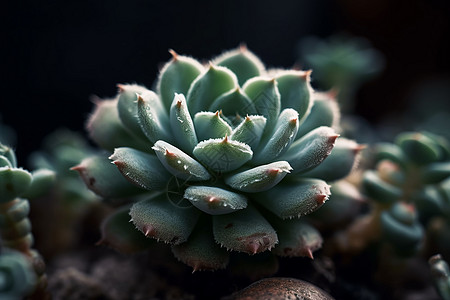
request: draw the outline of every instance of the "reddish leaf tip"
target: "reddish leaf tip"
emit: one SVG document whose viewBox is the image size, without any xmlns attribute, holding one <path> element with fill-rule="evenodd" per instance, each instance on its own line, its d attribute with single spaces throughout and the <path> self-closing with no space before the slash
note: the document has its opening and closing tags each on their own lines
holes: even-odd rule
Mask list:
<svg viewBox="0 0 450 300">
<path fill-rule="evenodd" d="M 298 119 L 299 118 L 293 118 L 289 120 L 290 125 L 295 126 L 297 125 Z"/>
<path fill-rule="evenodd" d="M 329 142 L 331 143 L 335 143 L 336 139 L 341 135 L 337 134 L 333 134 L 335 135 L 331 135 L 329 138 Z"/>
<path fill-rule="evenodd" d="M 302 250 L 303 255 L 310 258 L 310 259 L 314 259 L 313 253 L 310 247 L 306 247 L 303 249 Z"/>
<path fill-rule="evenodd" d="M 242 42 L 241 44 L 240 42 L 239 49 L 241 52 L 245 52 L 249 50 L 248 49 L 246 43 Z"/>
<path fill-rule="evenodd" d="M 222 143 L 226 144 L 227 142 L 228 144 L 228 136 L 226 133 L 225 136 L 223 140 L 222 139 Z"/>
<path fill-rule="evenodd" d="M 82 164 L 78 164 L 80 165 L 77 165 L 73 167 L 70 168 L 70 170 L 76 171 L 80 173 L 87 168 L 84 168 L 86 167 L 82 165 Z"/>
<path fill-rule="evenodd" d="M 316 195 L 316 201 L 319 205 L 323 205 L 321 204 L 325 203 L 326 199 L 327 199 L 327 195 L 323 194 L 318 194 L 320 195 Z"/>
<path fill-rule="evenodd" d="M 125 91 L 125 86 L 122 84 L 117 84 L 117 88 L 119 89 L 119 93 L 121 93 Z"/>
<path fill-rule="evenodd" d="M 357 154 L 368 147 L 366 146 L 368 145 L 362 144 L 358 145 L 354 148 L 354 153 Z"/>
<path fill-rule="evenodd" d="M 278 168 L 275 168 L 267 170 L 268 175 L 273 176 L 279 175 L 278 174 L 282 171 Z"/>
<path fill-rule="evenodd" d="M 155 227 L 149 224 L 143 226 L 142 231 L 146 237 L 156 236 L 156 232 Z"/>
<path fill-rule="evenodd" d="M 140 95 L 138 93 L 137 98 L 138 103 L 142 103 L 145 102 L 144 98 Z"/>
<path fill-rule="evenodd" d="M 120 169 L 124 168 L 126 165 L 125 163 L 121 161 L 116 160 L 111 162 L 118 167 Z"/>
<path fill-rule="evenodd" d="M 167 149 L 166 148 L 165 155 L 166 156 L 172 158 L 173 158 L 177 157 L 175 153 L 171 152 Z"/>
<path fill-rule="evenodd" d="M 168 51 L 172 56 L 172 58 L 175 62 L 178 58 L 178 54 L 172 49 L 169 49 Z"/>
<path fill-rule="evenodd" d="M 309 79 L 312 72 L 312 70 L 307 70 L 303 72 L 300 76 L 300 78 L 305 79 L 303 80 L 307 80 Z"/>
<path fill-rule="evenodd" d="M 252 241 L 247 244 L 247 251 L 251 253 L 251 254 L 255 254 L 259 252 L 257 251 L 261 248 L 259 242 L 255 241 Z"/>
<path fill-rule="evenodd" d="M 339 92 L 338 88 L 334 87 L 332 88 L 327 92 L 326 93 L 329 98 L 330 99 L 334 101 L 337 101 L 337 97 L 339 93 Z"/>
</svg>

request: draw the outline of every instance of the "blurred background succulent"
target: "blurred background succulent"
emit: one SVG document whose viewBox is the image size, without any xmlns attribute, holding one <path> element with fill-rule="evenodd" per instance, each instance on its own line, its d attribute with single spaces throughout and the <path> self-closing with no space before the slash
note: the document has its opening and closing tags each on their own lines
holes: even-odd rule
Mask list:
<svg viewBox="0 0 450 300">
<path fill-rule="evenodd" d="M 385 143 L 379 144 L 376 149 L 376 171 L 369 170 L 364 174 L 362 185 L 366 195 L 375 201 L 377 206 L 380 210 L 380 222 L 382 235 L 399 251 L 416 252 L 424 241 L 424 229 L 433 218 L 443 218 L 450 221 L 449 208 L 450 200 L 449 196 L 450 192 L 448 181 L 450 174 L 450 147 L 448 142 L 445 138 L 426 132 L 405 132 L 396 137 L 395 144 Z"/>
<path fill-rule="evenodd" d="M 29 164 L 31 169 L 46 169 L 55 172 L 55 181 L 48 193 L 38 198 L 33 199 L 31 203 L 34 232 L 36 239 L 36 246 L 45 257 L 50 257 L 81 244 L 82 234 L 87 241 L 84 225 L 89 223 L 87 219 L 95 210 L 99 217 L 103 214 L 98 211 L 99 197 L 85 187 L 83 182 L 75 171 L 69 169 L 80 162 L 85 157 L 95 153 L 84 137 L 76 132 L 65 129 L 58 129 L 47 136 L 42 142 L 40 149 L 29 156 Z M 48 218 L 41 218 L 44 214 Z"/>
<path fill-rule="evenodd" d="M 345 176 L 351 171 L 359 147 L 355 142 L 343 139 L 336 144 L 336 156 L 333 149 L 338 135 L 333 127 L 338 121 L 339 112 L 334 102 L 314 94 L 310 84 L 310 71 L 282 70 L 266 70 L 262 62 L 245 47 L 241 47 L 214 58 L 206 67 L 192 58 L 171 51 L 172 59 L 163 66 L 155 85 L 156 93 L 138 85 L 119 85 L 119 94 L 112 100 L 96 100 L 96 109 L 89 119 L 87 126 L 91 139 L 106 151 L 113 152 L 108 159 L 106 155 L 89 156 L 75 167 L 91 190 L 106 199 L 126 199 L 127 204 L 103 224 L 103 242 L 126 252 L 146 237 L 169 243 L 175 256 L 195 270 L 224 268 L 229 262 L 229 250 L 253 255 L 270 250 L 274 254 L 282 256 L 312 256 L 312 252 L 321 247 L 322 239 L 319 232 L 300 217 L 311 213 L 323 205 L 330 195 L 330 186 L 325 180 L 336 180 Z M 143 233 L 138 236 L 130 232 L 136 232 L 135 227 Z"/>
<path fill-rule="evenodd" d="M 37 279 L 30 260 L 25 257 L 23 253 L 9 248 L 1 247 L 0 250 L 0 298 L 6 300 L 19 300 L 30 294 L 33 290 L 36 284 Z"/>
<path fill-rule="evenodd" d="M 372 158 L 374 169 L 365 170 L 359 181 L 360 190 L 367 202 L 357 216 L 344 228 L 334 232 L 329 242 L 331 255 L 347 258 L 347 262 L 341 262 L 348 265 L 348 259 L 364 259 L 374 275 L 368 278 L 388 287 L 408 290 L 408 282 L 420 282 L 422 289 L 425 282 L 431 283 L 431 275 L 427 267 L 427 258 L 437 253 L 442 253 L 445 259 L 450 253 L 448 240 L 450 197 L 449 183 L 450 169 L 450 148 L 447 139 L 428 132 L 404 132 L 397 136 L 394 143 L 379 143 L 369 150 Z"/>
<path fill-rule="evenodd" d="M 361 85 L 378 75 L 383 71 L 385 65 L 385 61 L 383 56 L 380 52 L 373 48 L 370 42 L 364 38 L 341 34 L 335 34 L 326 39 L 321 39 L 317 37 L 307 37 L 301 40 L 299 44 L 299 51 L 300 61 L 302 65 L 313 69 L 315 84 L 323 90 L 335 90 L 342 111 L 346 113 L 353 112 L 356 100 L 356 93 Z"/>
<path fill-rule="evenodd" d="M 32 248 L 33 242 L 33 236 L 31 232 L 31 223 L 28 217 L 30 209 L 29 201 L 25 198 L 32 198 L 40 196 L 48 190 L 53 183 L 55 175 L 53 171 L 46 169 L 40 169 L 31 173 L 17 166 L 17 162 L 15 154 L 11 148 L 0 143 L 0 233 L 2 246 L 19 251 L 30 262 L 37 276 L 37 281 L 35 287 L 36 291 L 41 297 L 45 296 L 46 277 L 44 261 L 38 252 Z M 11 260 L 11 265 L 6 265 L 5 268 L 17 268 L 11 275 L 23 274 L 24 278 L 9 278 L 12 280 L 11 285 L 16 286 L 15 280 L 24 280 L 24 288 L 23 292 L 29 289 L 30 281 L 24 272 L 24 265 L 14 252 L 8 255 L 6 251 L 6 256 L 1 259 Z M 8 279 L 6 275 L 9 271 L 5 271 L 3 279 L 7 281 Z M 8 290 L 9 285 L 5 282 L 5 289 Z"/>
<path fill-rule="evenodd" d="M 313 36 L 303 38 L 298 44 L 299 54 L 299 64 L 304 67 L 310 68 L 314 70 L 314 77 L 313 86 L 321 90 L 327 90 L 337 101 L 343 114 L 341 122 L 341 133 L 345 136 L 363 143 L 372 143 L 380 140 L 378 132 L 374 130 L 373 125 L 362 116 L 355 114 L 357 106 L 357 94 L 363 86 L 378 76 L 385 69 L 385 60 L 383 54 L 373 47 L 369 41 L 361 37 L 354 36 L 347 34 L 335 34 L 325 39 Z"/>
</svg>

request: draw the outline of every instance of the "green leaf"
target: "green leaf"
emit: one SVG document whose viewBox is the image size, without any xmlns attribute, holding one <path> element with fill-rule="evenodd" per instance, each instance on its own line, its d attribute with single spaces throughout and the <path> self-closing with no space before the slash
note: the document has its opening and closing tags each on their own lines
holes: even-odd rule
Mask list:
<svg viewBox="0 0 450 300">
<path fill-rule="evenodd" d="M 32 175 L 27 171 L 20 168 L 0 167 L 0 203 L 4 203 L 8 202 L 21 195 L 28 189 L 31 183 L 32 179 Z"/>
<path fill-rule="evenodd" d="M 230 118 L 234 118 L 237 116 L 241 116 L 241 117 L 252 114 L 256 114 L 256 110 L 250 98 L 238 87 L 237 88 L 219 96 L 211 105 L 207 111 L 221 111 L 226 116 Z"/>
<path fill-rule="evenodd" d="M 224 120 L 220 116 L 218 111 L 214 112 L 216 113 L 210 112 L 200 112 L 195 115 L 194 120 L 194 124 L 197 134 L 198 140 L 202 141 L 210 139 L 218 138 L 222 138 L 226 136 L 231 134 L 232 130 L 231 126 Z"/>
<path fill-rule="evenodd" d="M 200 215 L 200 211 L 193 207 L 180 207 L 169 201 L 165 194 L 162 194 L 154 198 L 137 202 L 131 208 L 130 213 L 133 223 L 145 236 L 154 238 L 163 242 L 177 245 L 187 241 L 190 234 L 195 226 Z"/>
<path fill-rule="evenodd" d="M 156 142 L 152 149 L 154 149 L 156 154 L 158 158 L 161 162 L 164 167 L 172 174 L 177 177 L 181 179 L 192 181 L 200 181 L 209 180 L 211 177 L 209 173 L 201 164 L 191 157 L 177 148 L 161 140 Z"/>
<path fill-rule="evenodd" d="M 298 179 L 287 182 L 283 182 L 271 189 L 262 193 L 258 193 L 254 198 L 257 202 L 282 219 L 295 218 L 309 214 L 321 207 L 328 198 L 330 194 L 330 186 L 324 181 L 317 179 Z"/>
<path fill-rule="evenodd" d="M 263 77 L 254 77 L 246 82 L 243 87 L 244 91 L 252 101 L 255 107 L 257 114 L 262 115 L 266 118 L 267 122 L 265 129 L 265 136 L 271 133 L 280 113 L 280 94 L 277 87 L 277 83 L 275 79 L 271 79 Z"/>
<path fill-rule="evenodd" d="M 96 101 L 96 107 L 94 112 L 90 117 L 87 124 L 87 129 L 90 137 L 97 145 L 106 150 L 111 151 L 116 147 L 124 146 L 128 146 L 139 149 L 145 149 L 149 146 L 145 142 L 136 138 L 128 132 L 121 122 L 117 109 L 117 99 L 113 100 L 100 100 Z"/>
<path fill-rule="evenodd" d="M 39 169 L 32 172 L 32 181 L 30 186 L 27 190 L 22 196 L 22 197 L 30 199 L 36 198 L 41 196 L 48 192 L 53 185 L 56 179 L 56 174 L 54 171 L 47 169 Z"/>
<path fill-rule="evenodd" d="M 266 118 L 262 116 L 255 116 L 252 115 L 248 116 L 235 128 L 230 136 L 230 139 L 244 143 L 248 145 L 253 149 L 257 149 L 262 137 L 266 123 Z"/>
<path fill-rule="evenodd" d="M 330 188 L 331 194 L 330 199 L 319 209 L 308 216 L 317 221 L 321 225 L 321 229 L 330 229 L 332 230 L 338 226 L 344 226 L 352 222 L 359 213 L 364 202 L 362 194 L 357 187 L 346 180 L 342 180 L 332 183 Z"/>
<path fill-rule="evenodd" d="M 401 198 L 402 194 L 402 190 L 384 181 L 377 176 L 376 172 L 369 170 L 364 173 L 362 181 L 362 186 L 367 196 L 382 203 L 392 203 L 396 201 Z"/>
<path fill-rule="evenodd" d="M 314 93 L 313 98 L 311 110 L 304 120 L 300 125 L 297 135 L 297 139 L 298 139 L 318 127 L 323 126 L 331 127 L 335 129 L 338 127 L 340 119 L 340 112 L 338 104 L 336 99 L 324 93 Z"/>
<path fill-rule="evenodd" d="M 0 276 L 2 279 L 1 289 L 2 299 L 9 300 L 23 299 L 31 293 L 36 286 L 38 280 L 32 264 L 29 258 L 21 252 L 11 249 L 3 248 L 0 257 Z"/>
<path fill-rule="evenodd" d="M 375 147 L 375 157 L 377 161 L 380 161 L 385 159 L 390 160 L 394 162 L 403 167 L 405 167 L 407 163 L 408 159 L 402 149 L 398 146 L 394 144 L 388 143 L 378 143 Z"/>
<path fill-rule="evenodd" d="M 293 174 L 305 172 L 313 168 L 322 163 L 322 162 L 331 152 L 338 136 L 334 131 L 334 130 L 328 127 L 319 127 L 296 141 L 292 144 L 285 154 L 281 155 L 279 159 L 288 161 L 293 169 Z"/>
<path fill-rule="evenodd" d="M 421 176 L 423 181 L 427 183 L 436 183 L 441 181 L 445 179 L 450 176 L 450 162 L 438 162 L 436 163 L 432 163 L 426 166 L 425 167 L 422 172 Z"/>
<path fill-rule="evenodd" d="M 329 155 L 316 167 L 302 174 L 302 177 L 319 178 L 328 181 L 335 181 L 343 178 L 349 175 L 356 167 L 359 161 L 360 152 L 364 147 L 351 140 L 343 138 L 337 139 L 334 147 Z"/>
<path fill-rule="evenodd" d="M 98 195 L 104 198 L 118 198 L 135 195 L 144 192 L 145 190 L 139 188 L 132 184 L 124 178 L 117 168 L 114 166 L 108 158 L 101 156 L 89 156 L 83 160 L 80 164 L 70 169 L 77 171 L 89 189 Z"/>
<path fill-rule="evenodd" d="M 137 102 L 139 95 L 146 91 L 144 87 L 136 85 L 118 85 L 119 89 L 119 95 L 117 105 L 118 114 L 121 121 L 124 126 L 134 135 L 139 138 L 145 139 L 145 136 L 142 131 L 138 119 L 138 109 Z"/>
<path fill-rule="evenodd" d="M 23 249 L 20 242 L 17 242 L 17 240 L 21 239 L 30 235 L 31 235 L 31 222 L 29 218 L 25 218 L 15 223 L 9 224 L 8 224 L 3 228 L 1 228 L 1 235 L 3 240 L 6 241 L 10 242 L 11 244 L 16 245 L 12 248 L 19 249 Z"/>
<path fill-rule="evenodd" d="M 9 224 L 13 224 L 19 222 L 24 219 L 28 217 L 30 210 L 30 205 L 28 200 L 19 198 L 16 198 L 12 203 L 12 205 L 7 209 L 0 214 L 0 228 L 4 228 Z"/>
<path fill-rule="evenodd" d="M 101 225 L 101 239 L 97 244 L 111 247 L 120 252 L 126 254 L 131 254 L 145 250 L 151 247 L 155 242 L 154 240 L 146 238 L 130 221 L 131 218 L 129 214 L 130 207 L 128 205 L 117 210 L 105 219 Z"/>
<path fill-rule="evenodd" d="M 192 186 L 185 189 L 184 198 L 190 201 L 197 208 L 208 214 L 215 215 L 228 214 L 237 210 L 243 209 L 247 207 L 247 198 L 243 195 L 222 189 L 222 188 L 206 186 Z"/>
<path fill-rule="evenodd" d="M 188 241 L 181 244 L 172 246 L 172 251 L 175 257 L 182 262 L 193 268 L 193 272 L 203 270 L 212 270 L 223 269 L 228 265 L 229 259 L 229 254 L 225 249 L 220 247 L 214 240 L 212 229 L 212 223 L 208 220 L 200 220 L 189 237 Z"/>
<path fill-rule="evenodd" d="M 212 139 L 201 142 L 194 148 L 193 153 L 196 158 L 202 163 L 208 166 L 212 170 L 216 172 L 223 173 L 234 170 L 240 167 L 252 158 L 253 153 L 249 146 L 240 142 L 230 140 L 227 136 L 223 139 Z"/>
<path fill-rule="evenodd" d="M 8 167 L 12 168 L 14 166 L 11 163 L 5 156 L 1 155 L 0 156 L 0 167 Z"/>
<path fill-rule="evenodd" d="M 289 108 L 282 111 L 276 123 L 274 132 L 268 141 L 261 147 L 257 151 L 253 158 L 252 163 L 256 164 L 267 163 L 275 159 L 287 151 L 295 139 L 299 126 L 298 117 L 298 113 L 294 110 Z"/>
<path fill-rule="evenodd" d="M 399 202 L 394 204 L 390 210 L 382 212 L 380 218 L 382 231 L 384 236 L 398 251 L 409 254 L 415 253 L 418 249 L 424 236 L 424 229 L 415 217 L 415 216 L 410 215 L 415 213 L 413 206 L 402 202 Z M 403 219 L 408 215 L 407 222 Z"/>
<path fill-rule="evenodd" d="M 153 143 L 158 140 L 161 139 L 165 140 L 169 142 L 173 140 L 170 130 L 168 130 L 169 126 L 169 121 L 168 116 L 166 111 L 162 111 L 157 108 L 158 107 L 157 103 L 159 102 L 158 96 L 150 91 L 144 95 L 139 95 L 137 98 L 137 118 L 139 122 L 139 125 L 146 137 Z"/>
<path fill-rule="evenodd" d="M 442 161 L 445 160 L 449 160 L 450 158 L 450 142 L 446 137 L 435 134 L 430 132 L 424 131 L 420 133 L 431 139 L 437 146 L 440 150 L 441 154 L 440 155 Z"/>
<path fill-rule="evenodd" d="M 420 213 L 421 220 L 427 220 L 434 216 L 439 215 L 445 214 L 445 209 L 446 205 L 444 197 L 439 189 L 439 187 L 434 185 L 427 185 L 413 195 L 412 199 L 417 208 Z"/>
<path fill-rule="evenodd" d="M 207 110 L 215 100 L 217 98 L 221 95 L 237 88 L 238 86 L 237 79 L 234 73 L 226 68 L 210 64 L 210 65 L 207 71 L 201 75 L 197 77 L 190 87 L 186 97 L 189 110 L 192 115 L 195 115 L 197 112 Z"/>
<path fill-rule="evenodd" d="M 313 252 L 321 248 L 323 241 L 322 237 L 319 231 L 307 223 L 302 219 L 283 220 L 279 219 L 277 221 L 271 222 L 277 232 L 279 238 L 279 242 L 272 251 L 274 253 L 279 256 L 286 257 L 308 257 L 313 259 Z"/>
<path fill-rule="evenodd" d="M 269 223 L 253 206 L 249 205 L 246 209 L 229 214 L 223 215 L 213 216 L 213 231 L 216 242 L 230 250 L 254 254 L 266 251 L 272 249 L 278 241 L 277 235 L 275 231 Z"/>
<path fill-rule="evenodd" d="M 423 134 L 411 132 L 401 134 L 397 137 L 395 142 L 403 151 L 412 162 L 421 165 L 430 163 L 438 161 L 441 157 L 442 152 L 438 144 L 434 140 Z"/>
<path fill-rule="evenodd" d="M 380 160 L 376 165 L 376 170 L 379 177 L 386 182 L 400 187 L 401 186 L 405 183 L 406 179 L 406 174 L 404 170 L 396 163 L 389 160 Z"/>
<path fill-rule="evenodd" d="M 0 143 L 0 155 L 9 162 L 8 166 L 9 165 L 14 168 L 18 167 L 17 166 L 17 161 L 16 156 L 14 151 L 11 147 L 4 145 Z"/>
<path fill-rule="evenodd" d="M 161 164 L 159 160 L 156 156 L 134 149 L 126 147 L 122 147 L 120 148 L 116 148 L 113 154 L 109 157 L 119 170 L 122 175 L 132 183 L 147 190 L 160 190 L 166 187 L 170 176 L 166 170 Z"/>
<path fill-rule="evenodd" d="M 265 191 L 270 189 L 279 183 L 292 169 L 288 162 L 283 161 L 276 162 L 260 166 L 225 177 L 225 183 L 235 189 L 243 192 L 247 192 L 252 193 Z"/>
<path fill-rule="evenodd" d="M 183 94 L 186 95 L 193 81 L 203 72 L 204 68 L 199 62 L 192 58 L 176 54 L 173 50 L 168 51 L 172 54 L 172 58 L 169 62 L 165 64 L 160 73 L 157 84 L 157 90 L 167 111 L 169 111 L 175 93 Z"/>
<path fill-rule="evenodd" d="M 313 91 L 310 85 L 310 77 L 311 71 L 304 71 L 286 70 L 278 73 L 276 77 L 276 80 L 278 84 L 278 88 L 280 95 L 281 109 L 292 108 L 298 112 L 298 121 L 301 123 L 309 113 L 313 102 L 311 96 Z"/>
<path fill-rule="evenodd" d="M 221 55 L 213 60 L 214 64 L 226 67 L 235 73 L 241 86 L 249 79 L 253 77 L 259 76 L 264 70 L 264 66 L 262 62 L 250 51 L 245 46 L 241 46 L 236 49 L 226 52 Z"/>
<path fill-rule="evenodd" d="M 176 141 L 178 146 L 186 153 L 191 154 L 193 149 L 198 143 L 198 141 L 193 121 L 190 114 L 187 106 L 185 97 L 181 94 L 175 94 L 172 105 L 170 109 L 170 123 L 173 135 Z"/>
</svg>

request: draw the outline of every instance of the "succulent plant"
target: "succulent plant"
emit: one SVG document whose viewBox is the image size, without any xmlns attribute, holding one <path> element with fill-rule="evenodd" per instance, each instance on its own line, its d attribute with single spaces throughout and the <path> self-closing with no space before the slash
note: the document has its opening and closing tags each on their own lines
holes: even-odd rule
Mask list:
<svg viewBox="0 0 450 300">
<path fill-rule="evenodd" d="M 300 50 L 301 62 L 314 70 L 315 78 L 322 89 L 334 89 L 338 94 L 338 99 L 344 112 L 350 112 L 353 108 L 355 99 L 354 95 L 357 90 L 364 82 L 380 73 L 384 67 L 384 58 L 382 54 L 372 47 L 370 43 L 363 38 L 340 34 L 332 36 L 325 40 L 314 37 L 306 38 L 300 42 L 299 46 Z"/>
<path fill-rule="evenodd" d="M 400 252 L 413 253 L 422 245 L 423 239 L 425 233 L 424 228 L 432 217 L 440 216 L 450 221 L 450 187 L 449 183 L 450 169 L 450 148 L 446 139 L 426 132 L 406 132 L 399 135 L 396 139 L 395 144 L 382 143 L 377 146 L 376 153 L 376 170 L 369 170 L 365 172 L 362 181 L 362 185 L 366 195 L 375 201 L 378 208 L 382 235 Z"/>
<path fill-rule="evenodd" d="M 45 265 L 38 252 L 32 249 L 33 240 L 33 236 L 31 232 L 31 223 L 28 217 L 30 206 L 28 200 L 20 197 L 37 197 L 46 191 L 52 183 L 54 179 L 54 172 L 44 169 L 37 170 L 31 173 L 21 168 L 17 167 L 17 163 L 15 153 L 10 147 L 0 144 L 0 233 L 2 244 L 6 247 L 17 250 L 23 253 L 32 263 L 35 272 L 38 277 L 38 288 L 42 288 L 45 284 L 46 278 L 44 273 L 45 269 Z"/>
<path fill-rule="evenodd" d="M 45 169 L 52 170 L 57 177 L 50 191 L 44 196 L 30 202 L 35 216 L 46 215 L 46 219 L 34 223 L 34 231 L 37 242 L 37 246 L 45 256 L 49 257 L 73 245 L 81 239 L 82 230 L 77 230 L 86 216 L 99 206 L 99 197 L 85 187 L 84 183 L 75 171 L 71 171 L 70 167 L 81 162 L 84 157 L 94 154 L 94 150 L 80 134 L 66 129 L 58 129 L 45 137 L 39 150 L 32 153 L 29 158 L 29 164 L 32 169 Z"/>
<path fill-rule="evenodd" d="M 149 237 L 171 244 L 172 251 L 177 258 L 196 270 L 224 268 L 229 260 L 229 250 L 246 253 L 251 255 L 271 250 L 274 254 L 282 256 L 312 256 L 312 252 L 321 246 L 321 235 L 300 217 L 311 213 L 323 205 L 330 195 L 329 185 L 323 178 L 335 180 L 346 176 L 353 166 L 356 143 L 343 139 L 336 144 L 340 155 L 332 155 L 338 133 L 331 127 L 337 123 L 339 113 L 333 101 L 323 100 L 314 101 L 316 97 L 310 85 L 310 71 L 282 70 L 266 70 L 260 60 L 244 47 L 219 55 L 205 66 L 192 58 L 171 52 L 172 58 L 160 71 L 155 92 L 138 85 L 119 85 L 119 94 L 112 100 L 97 100 L 96 109 L 89 119 L 87 126 L 91 139 L 104 149 L 113 153 L 109 156 L 90 156 L 73 168 L 79 172 L 89 188 L 105 199 L 128 199 L 129 203 L 105 221 L 103 242 L 125 251 L 136 249 L 135 245 L 147 245 L 141 237 Z M 137 236 L 134 227 L 142 232 Z"/>
<path fill-rule="evenodd" d="M 19 300 L 30 294 L 35 286 L 37 278 L 30 261 L 21 252 L 3 247 L 0 251 L 0 298 L 6 300 Z"/>
</svg>

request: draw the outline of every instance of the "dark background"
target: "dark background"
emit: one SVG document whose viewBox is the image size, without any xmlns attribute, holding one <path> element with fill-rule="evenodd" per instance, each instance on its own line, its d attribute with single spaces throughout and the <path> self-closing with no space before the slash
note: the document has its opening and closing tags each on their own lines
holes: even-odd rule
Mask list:
<svg viewBox="0 0 450 300">
<path fill-rule="evenodd" d="M 361 0 L 233 1 L 160 1 L 150 0 L 60 1 L 7 1 L 0 9 L 1 69 L 0 112 L 4 123 L 14 127 L 18 135 L 17 150 L 21 161 L 30 152 L 39 148 L 41 139 L 53 130 L 62 126 L 81 131 L 92 107 L 89 96 L 112 97 L 116 92 L 116 84 L 136 82 L 150 87 L 157 74 L 159 65 L 170 58 L 168 48 L 201 59 L 208 59 L 243 42 L 270 67 L 291 67 L 298 58 L 296 47 L 300 39 L 309 35 L 324 37 L 341 32 L 366 37 L 386 57 L 386 68 L 381 76 L 364 85 L 358 94 L 357 112 L 375 123 L 388 112 L 398 112 L 405 109 L 415 86 L 427 80 L 448 80 L 450 75 L 449 20 L 449 6 L 446 0 L 411 0 L 407 1 L 379 0 Z"/>
</svg>

